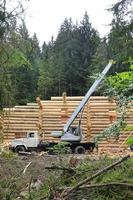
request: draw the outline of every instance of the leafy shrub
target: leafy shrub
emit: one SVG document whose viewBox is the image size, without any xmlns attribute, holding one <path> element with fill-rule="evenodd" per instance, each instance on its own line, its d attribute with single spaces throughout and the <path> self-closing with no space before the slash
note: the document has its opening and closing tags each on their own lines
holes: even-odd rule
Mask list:
<svg viewBox="0 0 133 200">
<path fill-rule="evenodd" d="M 126 144 L 129 146 L 133 144 L 133 137 L 129 137 L 126 141 Z"/>
<path fill-rule="evenodd" d="M 60 142 L 56 145 L 55 145 L 51 148 L 49 149 L 53 151 L 52 152 L 56 153 L 57 154 L 66 154 L 71 152 L 71 150 L 68 142 Z"/>
<path fill-rule="evenodd" d="M 14 153 L 10 151 L 6 151 L 4 150 L 0 152 L 0 157 L 6 158 L 7 159 L 11 159 L 16 157 L 17 155 Z"/>
</svg>

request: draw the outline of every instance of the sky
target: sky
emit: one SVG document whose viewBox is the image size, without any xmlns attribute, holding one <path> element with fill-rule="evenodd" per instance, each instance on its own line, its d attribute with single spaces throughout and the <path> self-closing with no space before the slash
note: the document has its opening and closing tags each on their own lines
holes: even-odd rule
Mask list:
<svg viewBox="0 0 133 200">
<path fill-rule="evenodd" d="M 101 37 L 105 36 L 109 31 L 110 29 L 109 25 L 112 19 L 112 14 L 105 9 L 111 8 L 109 7 L 116 2 L 118 2 L 118 0 L 30 0 L 26 5 L 25 18 L 27 27 L 31 36 L 34 32 L 36 33 L 40 43 L 41 46 L 45 40 L 46 43 L 48 43 L 53 35 L 55 40 L 60 27 L 66 17 L 70 19 L 70 16 L 75 24 L 77 20 L 79 23 L 82 19 L 85 12 L 86 10 L 88 14 L 93 27 L 99 31 Z"/>
</svg>

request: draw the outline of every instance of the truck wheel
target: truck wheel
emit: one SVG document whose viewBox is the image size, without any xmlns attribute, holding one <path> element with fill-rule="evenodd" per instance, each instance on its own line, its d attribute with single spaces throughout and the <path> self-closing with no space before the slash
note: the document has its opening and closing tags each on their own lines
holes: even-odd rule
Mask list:
<svg viewBox="0 0 133 200">
<path fill-rule="evenodd" d="M 24 146 L 18 146 L 15 148 L 15 152 L 18 153 L 20 152 L 18 151 L 22 151 L 25 152 L 26 150 Z"/>
<path fill-rule="evenodd" d="M 77 146 L 75 149 L 75 153 L 78 154 L 85 154 L 85 148 L 82 146 Z"/>
<path fill-rule="evenodd" d="M 130 145 L 130 150 L 133 151 L 133 144 Z"/>
<path fill-rule="evenodd" d="M 93 148 L 94 149 L 91 145 L 88 150 L 89 153 L 93 152 Z"/>
</svg>

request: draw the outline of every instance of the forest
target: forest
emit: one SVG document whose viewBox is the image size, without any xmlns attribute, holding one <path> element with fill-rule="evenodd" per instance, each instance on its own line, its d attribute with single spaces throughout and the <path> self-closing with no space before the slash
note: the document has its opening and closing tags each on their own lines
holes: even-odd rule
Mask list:
<svg viewBox="0 0 133 200">
<path fill-rule="evenodd" d="M 90 22 L 89 13 L 85 12 L 80 22 L 74 24 L 72 18 L 65 18 L 60 27 L 57 38 L 52 38 L 47 44 L 44 40 L 43 46 L 39 46 L 39 42 L 35 32 L 31 37 L 29 33 L 23 16 L 24 12 L 23 6 L 19 1 L 17 7 L 14 9 L 9 11 L 6 0 L 1 0 L 0 3 L 0 107 L 10 107 L 17 104 L 21 105 L 31 101 L 35 101 L 36 96 L 39 96 L 43 99 L 48 99 L 52 96 L 58 96 L 62 95 L 62 92 L 67 92 L 67 95 L 73 96 L 84 95 L 85 93 L 91 85 L 94 77 L 98 73 L 104 68 L 110 58 L 116 61 L 116 65 L 111 69 L 109 84 L 111 84 L 120 90 L 127 87 L 133 80 L 133 19 L 132 0 L 122 0 L 112 6 L 108 11 L 112 13 L 113 17 L 111 24 L 109 24 L 110 28 L 109 34 L 105 37 L 101 38 L 98 32 Z M 102 89 L 96 92 L 97 95 L 103 95 L 103 91 Z M 128 94 L 132 92 L 132 86 L 130 90 Z"/>
</svg>

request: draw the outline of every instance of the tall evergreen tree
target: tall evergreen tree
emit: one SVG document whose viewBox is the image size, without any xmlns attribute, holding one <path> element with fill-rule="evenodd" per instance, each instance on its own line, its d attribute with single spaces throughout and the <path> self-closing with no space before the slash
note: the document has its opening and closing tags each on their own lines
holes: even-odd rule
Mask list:
<svg viewBox="0 0 133 200">
<path fill-rule="evenodd" d="M 17 45 L 18 41 L 17 40 L 18 38 L 16 33 L 17 27 L 17 11 L 12 10 L 11 12 L 7 11 L 7 7 L 6 2 L 8 1 L 4 0 L 0 2 L 0 107 L 7 106 L 11 106 L 13 102 L 14 104 L 15 102 L 15 94 L 16 92 L 14 87 L 13 86 L 13 81 L 12 76 L 13 78 L 13 72 L 23 65 L 23 64 L 27 63 L 27 61 L 24 55 L 21 51 L 18 50 Z"/>
<path fill-rule="evenodd" d="M 25 56 L 28 61 L 28 63 L 27 63 L 17 70 L 17 72 L 19 75 L 18 77 L 17 75 L 15 86 L 16 84 L 16 100 L 20 103 L 25 103 L 34 99 L 37 94 L 37 87 L 38 77 L 38 73 L 40 62 L 40 51 L 38 39 L 37 38 L 35 33 L 33 36 L 34 37 L 30 37 L 24 21 L 23 20 L 22 24 L 19 29 L 19 49 Z"/>
<path fill-rule="evenodd" d="M 55 90 L 54 89 L 54 65 L 53 49 L 54 45 L 53 38 L 52 38 L 48 45 L 44 42 L 43 47 L 42 45 L 41 59 L 42 57 L 41 62 L 39 70 L 38 88 L 38 93 L 41 97 L 47 99 L 45 98 L 50 98 L 50 96 L 54 95 Z"/>
<path fill-rule="evenodd" d="M 110 10 L 113 14 L 114 17 L 112 21 L 112 27 L 108 37 L 108 50 L 110 57 L 115 58 L 113 59 L 117 61 L 116 68 L 113 70 L 119 72 L 124 71 L 129 69 L 129 66 L 131 58 L 133 58 L 133 8 L 132 10 L 133 5 L 133 1 L 131 0 L 121 0 L 113 6 Z"/>
</svg>

